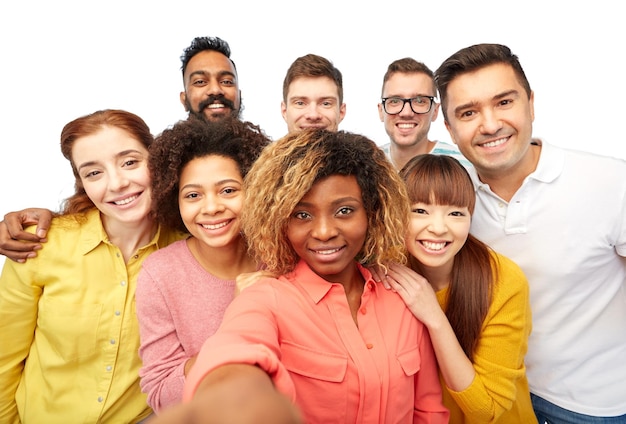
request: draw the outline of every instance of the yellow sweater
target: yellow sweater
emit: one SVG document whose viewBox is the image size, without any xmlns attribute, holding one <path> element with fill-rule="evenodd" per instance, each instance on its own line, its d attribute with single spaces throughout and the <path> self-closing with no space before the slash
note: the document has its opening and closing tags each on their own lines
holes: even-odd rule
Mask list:
<svg viewBox="0 0 626 424">
<path fill-rule="evenodd" d="M 494 252 L 498 263 L 498 278 L 494 286 L 491 305 L 484 320 L 480 337 L 473 361 L 476 375 L 471 385 L 461 392 L 455 392 L 449 389 L 441 378 L 444 404 L 450 411 L 450 424 L 485 424 L 490 423 L 513 424 L 537 424 L 531 403 L 527 379 L 525 373 L 524 357 L 527 350 L 527 343 L 531 328 L 531 311 L 529 303 L 529 292 L 527 279 L 520 268 L 511 260 Z M 442 309 L 446 309 L 448 292 L 447 288 L 436 293 Z"/>
</svg>

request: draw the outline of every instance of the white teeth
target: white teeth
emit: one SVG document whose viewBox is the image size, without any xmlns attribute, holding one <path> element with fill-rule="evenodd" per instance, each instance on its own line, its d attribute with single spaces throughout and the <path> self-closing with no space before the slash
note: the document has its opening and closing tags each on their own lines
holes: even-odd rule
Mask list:
<svg viewBox="0 0 626 424">
<path fill-rule="evenodd" d="M 429 250 L 437 251 L 441 250 L 446 246 L 446 242 L 438 242 L 438 243 L 426 241 L 422 241 L 422 244 Z"/>
<path fill-rule="evenodd" d="M 317 250 L 316 253 L 323 255 L 329 255 L 339 251 L 340 250 L 338 247 L 337 249 L 323 250 Z"/>
<path fill-rule="evenodd" d="M 201 224 L 203 228 L 210 230 L 215 230 L 226 226 L 229 222 L 230 221 L 226 221 L 219 224 L 212 225 L 208 224 Z"/>
<path fill-rule="evenodd" d="M 397 125 L 399 126 L 397 127 L 404 129 L 409 129 L 414 127 L 415 125 L 416 124 L 401 123 Z"/>
<path fill-rule="evenodd" d="M 208 106 L 209 109 L 223 108 L 225 106 L 222 104 L 211 104 L 209 105 Z"/>
<path fill-rule="evenodd" d="M 139 195 L 135 195 L 119 201 L 115 201 L 114 204 L 119 205 L 124 205 L 129 203 L 136 199 L 138 196 Z"/>
<path fill-rule="evenodd" d="M 502 144 L 507 141 L 508 138 L 506 137 L 493 141 L 494 142 L 489 142 L 482 145 L 484 147 L 494 147 Z"/>
</svg>

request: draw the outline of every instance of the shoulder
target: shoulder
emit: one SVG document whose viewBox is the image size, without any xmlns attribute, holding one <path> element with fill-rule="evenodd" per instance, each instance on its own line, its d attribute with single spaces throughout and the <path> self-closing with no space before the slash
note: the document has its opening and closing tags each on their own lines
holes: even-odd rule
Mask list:
<svg viewBox="0 0 626 424">
<path fill-rule="evenodd" d="M 495 292 L 512 294 L 521 292 L 526 293 L 529 291 L 527 278 L 523 271 L 518 264 L 508 257 L 493 251 L 491 253 L 495 266 L 495 278 L 496 276 L 494 291 Z"/>
<path fill-rule="evenodd" d="M 145 260 L 142 265 L 144 267 L 157 267 L 164 266 L 169 268 L 175 266 L 182 261 L 187 261 L 190 254 L 186 245 L 186 240 L 177 240 L 172 243 L 151 253 Z"/>
</svg>

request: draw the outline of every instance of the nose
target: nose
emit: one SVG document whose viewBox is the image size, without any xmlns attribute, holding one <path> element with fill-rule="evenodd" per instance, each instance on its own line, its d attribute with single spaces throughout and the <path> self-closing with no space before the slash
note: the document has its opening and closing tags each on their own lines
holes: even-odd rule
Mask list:
<svg viewBox="0 0 626 424">
<path fill-rule="evenodd" d="M 215 215 L 219 213 L 224 211 L 225 208 L 218 195 L 212 194 L 208 194 L 210 195 L 206 195 L 202 207 L 202 212 L 211 215 Z"/>
<path fill-rule="evenodd" d="M 123 171 L 116 170 L 118 171 L 111 172 L 109 180 L 109 189 L 115 192 L 119 191 L 123 189 L 129 185 L 129 180 Z"/>
<path fill-rule="evenodd" d="M 447 233 L 447 225 L 444 217 L 436 214 L 432 214 L 430 219 L 428 227 L 427 227 L 429 232 L 439 235 Z"/>
<path fill-rule="evenodd" d="M 334 224 L 333 219 L 329 217 L 319 217 L 313 220 L 313 225 L 312 236 L 317 239 L 323 241 L 327 241 L 338 235 L 337 227 Z"/>
<path fill-rule="evenodd" d="M 498 116 L 497 112 L 489 109 L 482 113 L 482 119 L 480 127 L 481 133 L 486 134 L 494 134 L 498 132 L 502 127 L 502 123 Z"/>
<path fill-rule="evenodd" d="M 409 102 L 404 102 L 404 103 L 400 112 L 398 115 L 401 116 L 407 117 L 411 117 L 415 114 L 414 113 Z"/>
<path fill-rule="evenodd" d="M 209 95 L 223 94 L 223 88 L 222 86 L 217 79 L 213 78 L 211 78 L 207 84 L 207 88 L 206 92 L 208 96 Z"/>
<path fill-rule="evenodd" d="M 307 107 L 305 111 L 305 117 L 309 120 L 317 120 L 321 119 L 321 114 L 319 113 L 318 106 L 316 103 L 311 102 Z"/>
</svg>

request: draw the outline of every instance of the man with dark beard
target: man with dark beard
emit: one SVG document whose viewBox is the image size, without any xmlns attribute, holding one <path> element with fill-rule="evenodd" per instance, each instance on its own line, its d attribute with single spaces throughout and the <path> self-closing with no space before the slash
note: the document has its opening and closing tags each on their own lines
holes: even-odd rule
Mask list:
<svg viewBox="0 0 626 424">
<path fill-rule="evenodd" d="M 184 91 L 180 93 L 180 100 L 189 115 L 210 121 L 218 121 L 228 116 L 239 117 L 242 110 L 241 99 L 241 92 L 239 88 L 235 63 L 230 58 L 230 48 L 227 42 L 217 37 L 195 37 L 181 56 Z"/>
<path fill-rule="evenodd" d="M 180 100 L 191 118 L 196 118 L 206 121 L 218 121 L 231 116 L 239 118 L 242 110 L 241 99 L 235 64 L 230 57 L 231 52 L 229 44 L 220 38 L 203 36 L 194 38 L 189 46 L 185 48 L 181 56 L 184 91 L 180 93 Z M 47 241 L 45 237 L 52 218 L 52 212 L 46 209 L 36 208 L 30 208 L 7 214 L 4 221 L 0 221 L 0 254 L 19 262 L 36 256 L 36 251 L 42 248 L 41 243 Z M 37 234 L 32 234 L 22 230 L 29 224 L 38 224 Z M 11 222 L 13 230 L 9 230 L 7 222 Z"/>
</svg>

